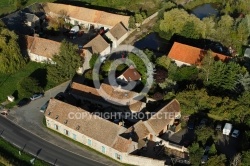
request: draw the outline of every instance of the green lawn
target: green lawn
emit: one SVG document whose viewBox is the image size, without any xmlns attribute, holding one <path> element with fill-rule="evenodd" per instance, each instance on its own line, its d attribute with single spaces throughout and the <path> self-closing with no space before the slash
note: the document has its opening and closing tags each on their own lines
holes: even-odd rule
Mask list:
<svg viewBox="0 0 250 166">
<path fill-rule="evenodd" d="M 11 74 L 0 74 L 0 102 L 2 102 L 6 100 L 8 95 L 12 95 L 17 89 L 17 86 L 18 82 L 24 78 L 34 74 L 38 76 L 39 78 L 39 74 L 40 73 L 36 74 L 37 72 L 35 71 L 40 71 L 43 66 L 43 64 L 33 62 L 29 62 L 24 68 L 20 69 L 17 73 Z"/>
<path fill-rule="evenodd" d="M 19 149 L 6 141 L 4 139 L 0 138 L 0 166 L 2 162 L 2 165 L 23 165 L 27 166 L 32 165 L 30 162 L 30 160 L 34 158 L 34 156 L 28 154 L 23 152 L 22 151 L 20 156 L 19 153 L 20 149 Z M 35 166 L 48 166 L 51 165 L 41 160 L 37 159 L 36 159 L 34 163 Z"/>
</svg>

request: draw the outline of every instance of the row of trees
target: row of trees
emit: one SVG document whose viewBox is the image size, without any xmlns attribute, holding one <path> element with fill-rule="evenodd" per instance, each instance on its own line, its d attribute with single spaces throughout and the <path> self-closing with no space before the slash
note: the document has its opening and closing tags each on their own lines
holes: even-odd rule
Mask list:
<svg viewBox="0 0 250 166">
<path fill-rule="evenodd" d="M 250 34 L 249 25 L 250 16 L 248 13 L 242 17 L 234 18 L 229 15 L 223 15 L 219 18 L 213 17 L 207 17 L 201 20 L 195 16 L 190 14 L 183 9 L 175 8 L 171 10 L 164 13 L 163 18 L 159 21 L 157 30 L 161 36 L 161 37 L 169 39 L 175 34 L 178 34 L 187 38 L 197 39 L 201 38 L 208 39 L 220 42 L 229 47 L 230 46 L 235 49 L 239 52 L 241 52 L 241 47 L 249 42 L 248 38 Z"/>
</svg>

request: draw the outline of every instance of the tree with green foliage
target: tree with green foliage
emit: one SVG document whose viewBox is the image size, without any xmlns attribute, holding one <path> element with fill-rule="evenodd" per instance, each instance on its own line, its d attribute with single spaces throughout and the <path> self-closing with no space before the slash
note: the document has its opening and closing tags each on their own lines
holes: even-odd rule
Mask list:
<svg viewBox="0 0 250 166">
<path fill-rule="evenodd" d="M 91 57 L 90 61 L 89 59 L 89 65 L 91 69 L 93 69 L 95 65 L 95 64 L 97 61 L 99 57 L 99 55 L 98 54 L 93 54 Z M 98 61 L 98 63 L 99 63 L 99 62 Z"/>
<path fill-rule="evenodd" d="M 194 88 L 192 88 L 189 90 L 182 91 L 176 94 L 176 98 L 180 103 L 183 116 L 184 115 L 190 115 L 194 113 L 196 113 L 200 111 L 204 111 L 214 109 L 214 110 L 218 109 L 218 103 L 221 103 L 222 101 L 223 100 L 219 97 L 215 97 L 215 96 L 210 97 L 207 93 L 206 89 L 202 89 L 198 90 Z"/>
<path fill-rule="evenodd" d="M 217 155 L 213 156 L 210 158 L 208 160 L 206 164 L 210 166 L 210 165 L 213 166 L 211 165 L 216 166 L 226 166 L 226 164 L 227 160 L 225 155 L 223 154 L 222 154 L 218 156 Z"/>
<path fill-rule="evenodd" d="M 212 128 L 204 126 L 201 127 L 196 130 L 195 129 L 196 138 L 197 136 L 197 141 L 202 143 L 202 144 L 204 147 L 208 139 L 210 139 L 214 140 L 215 136 L 214 131 Z"/>
<path fill-rule="evenodd" d="M 101 66 L 101 70 L 104 74 L 104 76 L 108 76 L 108 74 L 111 70 L 111 65 L 113 61 L 109 60 L 105 61 Z"/>
<path fill-rule="evenodd" d="M 250 103 L 245 101 L 250 101 L 250 93 L 249 91 L 245 91 L 238 99 L 236 103 L 237 103 L 237 104 L 234 109 L 231 113 L 231 117 L 235 122 L 245 124 L 249 126 L 250 126 L 250 111 L 246 111 L 250 109 Z"/>
<path fill-rule="evenodd" d="M 18 92 L 19 99 L 21 97 L 29 97 L 31 96 L 35 93 L 42 92 L 42 88 L 40 87 L 39 82 L 35 79 L 31 77 L 26 77 L 28 78 L 23 78 L 18 84 L 17 86 Z"/>
<path fill-rule="evenodd" d="M 217 150 L 215 144 L 213 143 L 210 148 L 209 151 L 209 156 L 213 156 L 217 154 Z"/>
<path fill-rule="evenodd" d="M 132 64 L 141 75 L 142 77 L 142 82 L 146 80 L 147 78 L 147 69 L 144 63 L 138 55 L 131 53 L 129 53 L 128 58 L 131 62 L 132 60 L 132 63 L 130 63 L 131 66 Z"/>
<path fill-rule="evenodd" d="M 193 37 L 201 36 L 203 35 L 205 30 L 205 26 L 203 22 L 200 19 L 193 15 L 188 14 L 185 10 L 176 8 L 164 13 L 164 16 L 162 20 L 160 20 L 159 25 L 159 30 L 164 32 L 169 33 L 172 35 L 177 34 L 188 36 L 195 36 Z M 160 37 L 166 38 L 166 36 L 162 36 Z M 193 29 L 193 33 L 192 31 Z"/>
<path fill-rule="evenodd" d="M 199 39 L 200 35 L 199 32 L 196 31 L 194 22 L 187 21 L 189 22 L 186 22 L 179 34 L 182 36 L 186 37 L 187 38 L 195 39 Z"/>
<path fill-rule="evenodd" d="M 145 52 L 143 53 L 145 53 L 147 57 L 150 62 L 154 62 L 155 58 L 155 56 L 154 52 L 147 49 L 143 51 Z"/>
<path fill-rule="evenodd" d="M 134 16 L 130 16 L 129 21 L 129 28 L 134 28 L 132 29 L 136 28 L 135 22 L 136 24 L 135 17 Z"/>
<path fill-rule="evenodd" d="M 77 69 L 78 71 L 79 67 L 81 67 L 83 63 L 81 58 L 77 51 L 78 50 L 77 46 L 72 44 L 65 40 L 63 40 L 61 44 L 59 53 L 58 55 L 54 55 L 52 59 L 54 63 L 50 64 L 48 64 L 47 69 L 47 79 L 51 82 L 55 84 L 61 83 L 70 79 L 75 75 Z"/>
<path fill-rule="evenodd" d="M 243 151 L 242 155 L 241 166 L 249 166 L 250 160 L 250 150 L 246 151 Z"/>
<path fill-rule="evenodd" d="M 189 155 L 191 164 L 195 166 L 199 166 L 200 164 L 201 159 L 204 151 L 199 145 L 198 143 L 194 143 L 188 148 L 189 152 Z"/>
<path fill-rule="evenodd" d="M 17 71 L 21 68 L 25 66 L 26 63 L 24 57 L 22 56 L 18 42 L 18 37 L 14 32 L 7 29 L 1 21 L 0 23 L 0 73 L 13 73 Z"/>
<path fill-rule="evenodd" d="M 241 66 L 238 64 L 234 62 L 225 63 L 221 61 L 215 61 L 213 57 L 209 56 L 205 56 L 205 57 L 202 61 L 201 72 L 200 76 L 203 81 L 204 85 L 210 89 L 217 92 L 223 92 L 228 91 L 232 92 L 237 90 L 236 89 L 238 82 L 239 76 L 242 70 Z"/>
<path fill-rule="evenodd" d="M 159 67 L 164 67 L 165 69 L 169 69 L 169 67 L 171 63 L 171 59 L 168 57 L 164 55 L 162 56 L 157 58 L 156 61 L 156 65 L 161 66 Z"/>
<path fill-rule="evenodd" d="M 143 17 L 140 13 L 136 13 L 138 14 L 135 14 L 135 22 L 141 24 L 143 21 Z"/>
<path fill-rule="evenodd" d="M 179 81 L 192 81 L 197 79 L 198 77 L 198 71 L 197 67 L 193 66 L 184 66 L 180 67 L 177 67 L 177 70 L 173 71 L 169 70 L 168 74 L 170 79 L 171 79 L 178 82 Z"/>
</svg>

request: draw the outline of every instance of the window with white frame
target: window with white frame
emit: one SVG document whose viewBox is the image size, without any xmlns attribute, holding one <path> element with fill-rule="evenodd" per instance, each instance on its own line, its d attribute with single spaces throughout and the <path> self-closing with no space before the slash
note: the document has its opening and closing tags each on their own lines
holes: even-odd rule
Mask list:
<svg viewBox="0 0 250 166">
<path fill-rule="evenodd" d="M 102 153 L 106 153 L 106 149 L 103 145 L 102 148 Z"/>
<path fill-rule="evenodd" d="M 115 154 L 115 158 L 119 160 L 122 160 L 122 156 L 120 154 L 116 153 Z"/>
<path fill-rule="evenodd" d="M 73 139 L 76 140 L 76 134 L 72 134 Z"/>
<path fill-rule="evenodd" d="M 92 144 L 92 140 L 88 139 L 88 145 L 91 146 Z"/>
</svg>

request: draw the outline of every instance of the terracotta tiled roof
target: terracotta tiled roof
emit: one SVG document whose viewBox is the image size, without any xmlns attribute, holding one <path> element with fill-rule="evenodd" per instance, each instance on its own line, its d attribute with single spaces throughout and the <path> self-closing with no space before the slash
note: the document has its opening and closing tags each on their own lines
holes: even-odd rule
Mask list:
<svg viewBox="0 0 250 166">
<path fill-rule="evenodd" d="M 132 139 L 126 139 L 120 136 L 118 136 L 113 146 L 111 147 L 119 151 L 120 152 L 128 152 L 129 149 L 132 143 Z"/>
<path fill-rule="evenodd" d="M 170 103 L 165 106 L 155 114 L 149 119 L 148 118 L 147 122 L 154 131 L 155 133 L 159 134 L 176 116 L 180 114 L 180 106 L 179 102 L 175 99 L 170 102 Z"/>
<path fill-rule="evenodd" d="M 110 32 L 114 38 L 116 38 L 118 40 L 128 32 L 127 28 L 124 26 L 122 22 L 120 22 L 114 26 L 110 31 Z"/>
<path fill-rule="evenodd" d="M 100 142 L 108 146 L 112 147 L 113 144 L 117 148 L 121 146 L 117 144 L 121 141 L 116 141 L 117 136 L 127 130 L 123 127 L 104 119 L 90 113 L 80 108 L 71 105 L 60 101 L 55 99 L 50 99 L 47 109 L 45 113 L 45 116 L 51 118 L 56 121 L 62 124 L 67 126 L 72 129 L 87 136 Z M 73 115 L 76 114 L 81 115 L 81 118 L 75 118 L 71 119 L 68 117 L 69 113 Z"/>
<path fill-rule="evenodd" d="M 168 57 L 174 60 L 180 61 L 188 64 L 195 65 L 199 65 L 203 58 L 206 51 L 199 48 L 183 44 L 176 42 L 175 41 L 168 55 Z M 223 61 L 227 60 L 230 57 L 220 54 L 216 53 L 212 53 L 212 56 Z"/>
<path fill-rule="evenodd" d="M 103 51 L 108 47 L 109 47 L 109 44 L 104 40 L 102 36 L 98 34 L 97 36 L 85 45 L 84 46 L 83 48 L 86 49 L 86 48 L 90 48 L 92 49 L 92 53 L 97 53 L 97 54 L 102 52 Z"/>
<path fill-rule="evenodd" d="M 119 22 L 123 21 L 124 24 L 127 28 L 128 26 L 129 16 L 126 16 L 115 14 L 110 13 L 87 8 L 74 6 L 62 4 L 52 3 L 45 3 L 44 8 L 47 14 L 51 12 L 55 14 L 60 14 L 64 13 L 68 16 L 76 19 L 85 21 L 90 23 L 94 23 L 111 26 L 112 27 L 116 25 Z"/>
<path fill-rule="evenodd" d="M 49 58 L 50 58 L 54 57 L 52 56 L 59 53 L 60 49 L 61 43 L 46 39 L 37 37 L 27 36 L 26 37 L 27 45 L 27 49 L 32 53 L 37 55 L 42 56 Z"/>
<path fill-rule="evenodd" d="M 122 74 L 126 79 L 128 81 L 136 81 L 141 79 L 141 76 L 133 66 L 131 66 Z"/>
</svg>

